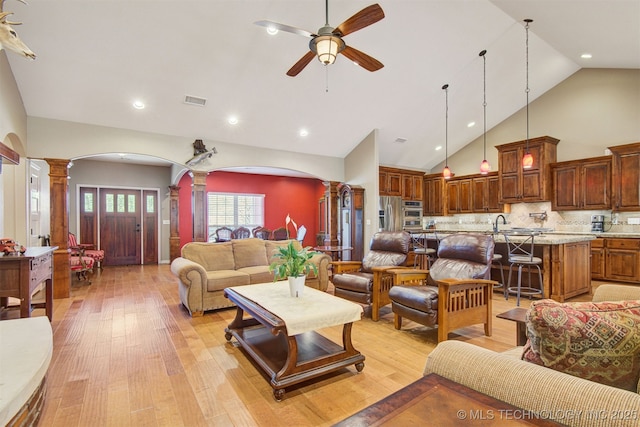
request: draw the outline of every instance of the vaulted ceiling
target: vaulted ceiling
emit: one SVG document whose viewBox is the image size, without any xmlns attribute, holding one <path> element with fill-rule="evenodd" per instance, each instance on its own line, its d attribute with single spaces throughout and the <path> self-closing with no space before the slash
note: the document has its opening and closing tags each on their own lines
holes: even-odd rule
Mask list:
<svg viewBox="0 0 640 427">
<path fill-rule="evenodd" d="M 321 0 L 95 0 L 30 0 L 28 6 L 14 0 L 5 0 L 4 10 L 14 12 L 10 20 L 24 22 L 15 30 L 38 57 L 34 62 L 7 52 L 28 115 L 200 139 L 210 146 L 216 141 L 331 156 L 344 157 L 375 128 L 379 129 L 380 164 L 427 170 L 444 160 L 444 150 L 435 150 L 445 142 L 445 98 L 442 86 L 449 83 L 449 154 L 483 134 L 483 64 L 479 52 L 486 48 L 487 127 L 491 128 L 525 106 L 525 17 L 535 20 L 530 26 L 529 56 L 530 100 L 534 100 L 582 67 L 605 68 L 640 68 L 640 0 L 556 0 L 379 0 L 386 18 L 345 37 L 346 43 L 380 60 L 385 68 L 371 73 L 340 56 L 335 64 L 326 67 L 314 59 L 296 78 L 284 73 L 308 51 L 308 38 L 285 32 L 271 35 L 253 22 L 266 19 L 315 32 L 325 24 L 325 2 Z M 329 24 L 335 26 L 373 2 L 357 0 L 329 0 Z M 207 99 L 204 107 L 184 103 L 185 95 Z M 134 100 L 144 101 L 146 108 L 138 111 L 131 106 Z M 226 120 L 235 115 L 239 122 L 232 126 Z M 581 59 L 582 53 L 591 53 L 592 59 Z M 298 134 L 302 128 L 309 132 L 304 138 Z"/>
</svg>

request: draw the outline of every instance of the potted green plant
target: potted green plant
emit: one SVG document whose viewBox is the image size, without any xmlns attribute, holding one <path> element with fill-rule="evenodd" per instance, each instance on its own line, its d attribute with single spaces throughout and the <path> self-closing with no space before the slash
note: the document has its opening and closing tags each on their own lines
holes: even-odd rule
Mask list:
<svg viewBox="0 0 640 427">
<path fill-rule="evenodd" d="M 274 281 L 281 279 L 288 278 L 290 288 L 291 296 L 296 297 L 301 296 L 306 278 L 306 275 L 312 271 L 317 275 L 317 266 L 309 260 L 315 255 L 308 246 L 297 251 L 292 240 L 285 246 L 279 247 L 277 252 L 273 256 L 275 260 L 270 265 L 270 271 L 274 271 Z"/>
</svg>

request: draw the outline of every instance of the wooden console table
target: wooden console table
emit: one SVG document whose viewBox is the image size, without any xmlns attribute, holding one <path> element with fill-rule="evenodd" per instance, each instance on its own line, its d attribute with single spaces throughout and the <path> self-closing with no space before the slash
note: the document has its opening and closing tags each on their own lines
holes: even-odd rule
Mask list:
<svg viewBox="0 0 640 427">
<path fill-rule="evenodd" d="M 44 308 L 49 321 L 52 321 L 53 305 L 53 270 L 52 253 L 59 247 L 29 247 L 24 255 L 0 255 L 0 306 L 6 307 L 9 297 L 19 298 L 20 302 L 20 318 L 31 317 L 32 308 Z M 45 303 L 32 304 L 31 297 L 38 285 L 45 281 Z"/>
<path fill-rule="evenodd" d="M 352 320 L 359 320 L 362 314 L 362 308 L 358 305 L 312 288 L 306 288 L 301 298 L 290 297 L 287 283 L 277 283 L 239 286 L 225 289 L 223 294 L 237 305 L 236 317 L 225 330 L 225 338 L 229 341 L 233 336 L 246 352 L 269 377 L 274 397 L 278 401 L 283 399 L 286 387 L 315 378 L 351 365 L 359 372 L 364 368 L 365 357 L 353 347 L 351 339 Z M 333 342 L 310 328 L 318 328 L 343 324 L 342 345 Z M 265 287 L 271 295 L 258 297 L 251 294 L 251 299 L 240 292 L 247 293 L 247 288 Z M 295 312 L 293 316 L 286 308 L 283 314 L 278 315 L 274 313 L 283 307 L 277 303 L 283 301 Z M 299 319 L 299 313 L 309 313 L 302 323 Z M 291 318 L 289 329 L 283 318 Z M 299 333 L 295 329 L 304 324 Z M 326 317 L 321 320 L 313 316 Z M 245 318 L 245 312 L 252 317 Z"/>
<path fill-rule="evenodd" d="M 547 419 L 538 418 L 530 411 L 526 411 L 435 374 L 429 374 L 385 398 L 338 423 L 333 427 L 382 426 L 429 425 L 444 427 L 466 425 L 501 426 L 521 425 L 538 426 L 556 426 L 561 425 Z"/>
</svg>

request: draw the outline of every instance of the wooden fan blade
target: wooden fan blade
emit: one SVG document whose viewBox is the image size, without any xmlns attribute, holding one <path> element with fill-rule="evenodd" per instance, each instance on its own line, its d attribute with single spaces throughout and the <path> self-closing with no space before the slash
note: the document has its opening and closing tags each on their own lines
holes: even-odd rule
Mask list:
<svg viewBox="0 0 640 427">
<path fill-rule="evenodd" d="M 311 61 L 316 55 L 313 51 L 309 51 L 295 64 L 287 71 L 286 75 L 293 77 L 300 73 Z"/>
<path fill-rule="evenodd" d="M 346 46 L 344 50 L 341 53 L 349 59 L 367 70 L 372 72 L 380 69 L 385 66 L 380 62 L 374 58 L 356 49 L 349 46 Z"/>
<path fill-rule="evenodd" d="M 282 31 L 300 35 L 304 37 L 312 38 L 316 36 L 316 35 L 306 30 L 294 27 L 284 24 L 277 23 L 272 21 L 264 20 L 254 22 L 254 24 L 268 28 L 274 28 L 280 31 Z"/>
<path fill-rule="evenodd" d="M 346 20 L 333 31 L 333 34 L 341 36 L 345 36 L 379 21 L 385 17 L 383 10 L 378 4 L 373 4 L 361 10 Z"/>
</svg>

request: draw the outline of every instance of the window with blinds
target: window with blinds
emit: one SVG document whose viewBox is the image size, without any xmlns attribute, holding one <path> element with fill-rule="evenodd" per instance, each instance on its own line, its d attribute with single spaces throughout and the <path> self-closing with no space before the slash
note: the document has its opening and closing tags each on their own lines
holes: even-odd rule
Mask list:
<svg viewBox="0 0 640 427">
<path fill-rule="evenodd" d="M 260 226 L 264 226 L 264 194 L 215 193 L 211 192 L 207 194 L 208 224 L 209 235 L 215 233 L 215 230 L 221 227 L 235 228 L 241 226 L 251 229 Z"/>
</svg>

